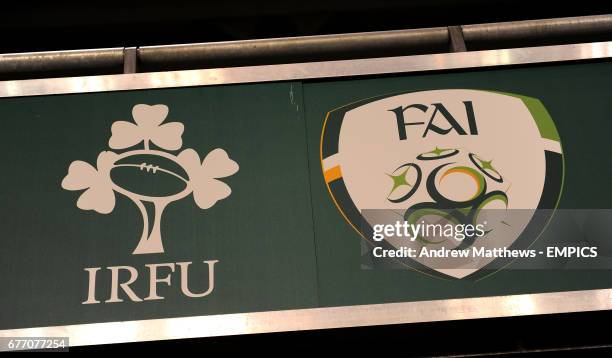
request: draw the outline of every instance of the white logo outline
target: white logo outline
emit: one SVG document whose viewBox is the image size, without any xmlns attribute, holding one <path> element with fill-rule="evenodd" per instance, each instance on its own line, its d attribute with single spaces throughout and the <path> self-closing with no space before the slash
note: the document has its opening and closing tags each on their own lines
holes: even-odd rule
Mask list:
<svg viewBox="0 0 612 358">
<path fill-rule="evenodd" d="M 188 148 L 175 155 L 169 152 L 179 150 L 182 146 L 183 123 L 177 122 L 162 123 L 167 117 L 169 110 L 167 106 L 162 104 L 153 105 L 140 104 L 133 106 L 132 115 L 135 123 L 124 121 L 115 121 L 111 127 L 112 135 L 109 141 L 109 147 L 116 150 L 127 149 L 144 142 L 144 149 L 134 149 L 119 153 L 111 151 L 102 151 L 98 156 L 95 167 L 86 162 L 79 160 L 73 161 L 61 183 L 63 189 L 71 191 L 83 191 L 76 203 L 80 210 L 92 210 L 102 214 L 108 214 L 113 211 L 115 204 L 115 193 L 121 194 L 132 201 L 138 208 L 143 218 L 143 231 L 137 246 L 132 254 L 164 253 L 161 231 L 161 217 L 166 207 L 171 203 L 184 198 L 192 194 L 196 205 L 202 209 L 209 209 L 218 201 L 228 197 L 231 193 L 231 188 L 219 179 L 234 175 L 239 169 L 239 165 L 229 157 L 226 151 L 220 148 L 210 151 L 202 161 L 194 149 Z M 171 175 L 184 182 L 185 188 L 180 192 L 165 196 L 152 196 L 135 193 L 115 184 L 110 175 L 111 170 L 121 167 L 132 167 L 136 170 L 146 171 L 156 176 L 158 172 Z M 187 174 L 187 178 L 170 170 L 144 162 L 138 163 L 116 164 L 119 160 L 138 155 L 150 155 L 165 158 L 179 165 Z M 152 203 L 154 207 L 153 220 L 150 220 L 144 202 Z M 150 149 L 150 142 L 165 150 Z"/>
</svg>

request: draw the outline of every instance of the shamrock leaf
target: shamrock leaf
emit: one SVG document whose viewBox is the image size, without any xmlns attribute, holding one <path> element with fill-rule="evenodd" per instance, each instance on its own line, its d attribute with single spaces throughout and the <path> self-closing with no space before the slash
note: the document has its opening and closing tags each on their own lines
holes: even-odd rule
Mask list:
<svg viewBox="0 0 612 358">
<path fill-rule="evenodd" d="M 151 106 L 144 104 L 139 104 L 133 107 L 132 114 L 135 123 L 124 121 L 120 121 L 114 122 L 111 128 L 112 135 L 109 141 L 109 146 L 114 149 L 123 149 L 131 147 L 144 141 L 145 149 L 149 148 L 149 141 L 166 150 L 178 150 L 182 145 L 182 136 L 184 129 L 183 124 L 178 122 L 162 123 L 166 118 L 169 110 L 167 106 L 160 104 Z"/>
<path fill-rule="evenodd" d="M 190 184 L 193 191 L 194 200 L 199 207 L 203 209 L 207 209 L 211 207 L 218 201 L 228 197 L 231 193 L 231 189 L 227 184 L 217 179 L 226 177 L 234 174 L 238 171 L 239 167 L 237 163 L 229 158 L 227 153 L 223 149 L 217 148 L 210 152 L 200 164 L 199 154 L 193 149 L 187 149 L 181 152 L 178 156 L 178 161 L 186 170 L 190 179 Z"/>
<path fill-rule="evenodd" d="M 97 169 L 88 163 L 81 161 L 76 161 L 72 162 L 69 168 L 68 173 L 64 178 L 61 184 L 62 188 L 73 191 L 84 190 L 77 202 L 77 207 L 83 210 L 93 210 L 102 214 L 108 214 L 114 209 L 115 203 L 115 197 L 110 176 L 110 170 L 118 155 L 109 151 L 102 151 L 97 158 Z"/>
</svg>

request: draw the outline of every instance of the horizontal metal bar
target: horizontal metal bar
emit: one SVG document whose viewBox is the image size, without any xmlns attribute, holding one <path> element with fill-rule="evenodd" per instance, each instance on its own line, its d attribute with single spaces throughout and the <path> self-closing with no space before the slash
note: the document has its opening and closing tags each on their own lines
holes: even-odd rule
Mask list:
<svg viewBox="0 0 612 358">
<path fill-rule="evenodd" d="M 208 67 L 223 66 L 250 65 L 295 62 L 309 62 L 313 61 L 371 57 L 380 57 L 443 52 L 447 52 L 449 41 L 448 31 L 446 27 L 421 29 L 332 35 L 221 42 L 166 46 L 139 47 L 139 61 L 142 66 L 156 68 L 168 68 L 202 66 Z"/>
<path fill-rule="evenodd" d="M 69 343 L 73 346 L 122 343 L 130 342 L 232 335 L 366 326 L 471 319 L 607 310 L 612 309 L 612 289 L 545 293 L 409 302 L 275 311 L 187 317 L 46 327 L 0 330 L 0 337 L 69 337 Z"/>
<path fill-rule="evenodd" d="M 0 97 L 9 97 L 128 90 L 152 88 L 163 88 L 293 80 L 414 72 L 495 66 L 612 58 L 612 42 L 577 44 L 498 50 L 476 51 L 413 56 L 287 64 L 225 68 L 97 76 L 89 76 L 9 81 L 0 81 Z"/>
<path fill-rule="evenodd" d="M 571 40 L 576 37 L 588 37 L 607 36 L 607 40 L 612 39 L 612 14 L 603 15 L 535 20 L 469 25 L 462 26 L 464 38 L 467 44 L 473 47 L 481 47 L 487 44 L 498 46 L 508 42 L 514 42 L 536 40 L 557 40 L 564 39 Z"/>
<path fill-rule="evenodd" d="M 116 68 L 121 69 L 123 65 L 123 48 L 111 48 L 107 49 L 83 50 L 66 51 L 5 54 L 0 55 L 0 74 L 15 73 L 26 73 L 50 71 L 62 71 L 74 69 L 86 70 L 97 69 L 107 69 Z"/>
<path fill-rule="evenodd" d="M 451 43 L 448 27 L 347 34 L 205 43 L 161 46 L 146 46 L 138 48 L 137 61 L 140 70 L 144 72 L 182 69 L 228 67 L 252 65 L 288 63 L 426 54 L 448 52 Z M 557 40 L 563 43 L 572 43 L 577 38 L 584 42 L 612 40 L 612 15 L 593 16 L 460 26 L 468 49 L 502 48 L 509 44 L 520 46 L 524 43 L 533 45 L 533 40 Z M 119 73 L 123 71 L 124 53 L 122 48 L 11 54 L 0 55 L 0 77 L 8 75 L 30 77 L 42 74 L 77 75 Z"/>
</svg>

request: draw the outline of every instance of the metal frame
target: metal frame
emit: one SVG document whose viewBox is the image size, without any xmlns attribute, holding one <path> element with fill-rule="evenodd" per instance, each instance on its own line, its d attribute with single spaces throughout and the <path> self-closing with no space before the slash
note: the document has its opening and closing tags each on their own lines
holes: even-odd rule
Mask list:
<svg viewBox="0 0 612 358">
<path fill-rule="evenodd" d="M 428 55 L 389 57 L 383 58 L 317 62 L 193 70 L 95 76 L 73 77 L 8 81 L 0 81 L 0 97 L 10 97 L 129 90 L 247 83 L 357 76 L 485 67 L 610 58 L 612 54 L 612 41 L 604 42 L 494 50 L 448 53 Z"/>
<path fill-rule="evenodd" d="M 0 54 L 0 76 L 11 76 L 19 79 L 41 77 L 143 72 L 254 65 L 307 62 L 411 55 L 543 45 L 612 40 L 612 14 L 601 15 L 466 25 L 455 26 L 357 33 L 231 41 L 123 48 Z"/>
<path fill-rule="evenodd" d="M 469 298 L 382 304 L 304 309 L 177 318 L 101 323 L 34 328 L 0 330 L 0 337 L 69 336 L 71 345 L 84 345 L 257 333 L 435 321 L 605 310 L 612 310 L 612 289 L 596 289 L 592 290 Z M 340 77 L 455 69 L 601 59 L 612 58 L 612 41 L 567 45 L 401 57 L 231 68 L 152 73 L 12 81 L 0 82 L 0 97 L 11 97 L 177 87 L 214 85 Z"/>
<path fill-rule="evenodd" d="M 260 312 L 115 322 L 4 330 L 0 331 L 0 337 L 69 337 L 70 346 L 121 343 L 248 334 L 381 325 L 515 316 L 607 310 L 612 309 L 612 289 L 595 290 L 485 297 L 349 306 Z"/>
</svg>

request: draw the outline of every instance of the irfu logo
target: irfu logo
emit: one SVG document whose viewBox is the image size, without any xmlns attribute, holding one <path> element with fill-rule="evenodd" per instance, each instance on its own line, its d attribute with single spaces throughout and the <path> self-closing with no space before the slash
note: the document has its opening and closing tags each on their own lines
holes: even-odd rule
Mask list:
<svg viewBox="0 0 612 358">
<path fill-rule="evenodd" d="M 123 152 L 103 151 L 98 155 L 96 167 L 79 160 L 72 162 L 61 184 L 64 189 L 74 191 L 83 191 L 77 202 L 77 207 L 83 210 L 92 210 L 102 214 L 108 214 L 113 211 L 116 199 L 115 193 L 121 194 L 133 202 L 140 212 L 143 226 L 142 234 L 133 254 L 164 253 L 161 229 L 161 221 L 164 210 L 172 203 L 192 195 L 196 205 L 202 209 L 209 209 L 218 201 L 228 197 L 231 193 L 230 187 L 218 179 L 234 175 L 239 169 L 238 163 L 229 158 L 225 150 L 218 148 L 213 150 L 202 159 L 194 149 L 186 148 L 176 155 L 170 152 L 178 150 L 182 147 L 183 124 L 179 122 L 164 123 L 169 111 L 167 106 L 139 104 L 134 107 L 132 113 L 135 122 L 119 121 L 113 123 L 109 147 L 115 150 L 131 149 Z M 153 205 L 153 214 L 149 215 L 146 205 Z M 133 148 L 142 144 L 143 148 Z M 152 148 L 154 144 L 158 149 Z"/>
<path fill-rule="evenodd" d="M 138 210 L 142 219 L 142 232 L 132 254 L 164 254 L 162 235 L 162 217 L 166 208 L 176 201 L 192 196 L 196 206 L 202 209 L 209 209 L 219 201 L 230 196 L 231 188 L 220 179 L 236 174 L 239 168 L 238 164 L 221 148 L 212 149 L 202 160 L 197 151 L 190 148 L 182 149 L 184 125 L 179 122 L 164 122 L 169 112 L 168 106 L 161 104 L 155 105 L 137 104 L 132 111 L 133 121 L 117 121 L 112 124 L 112 135 L 108 143 L 112 150 L 104 150 L 99 153 L 95 166 L 80 160 L 73 161 L 60 185 L 63 189 L 71 191 L 82 191 L 77 202 L 77 208 L 84 210 L 91 210 L 101 214 L 108 214 L 113 211 L 116 201 L 116 194 L 120 194 L 132 202 Z M 195 293 L 189 286 L 189 268 L 192 262 L 163 263 L 150 263 L 140 270 L 130 265 L 85 268 L 88 280 L 87 298 L 82 304 L 97 304 L 102 302 L 96 296 L 98 276 L 110 277 L 110 285 L 105 303 L 123 302 L 121 293 L 131 301 L 136 302 L 165 299 L 157 292 L 160 284 L 172 286 L 173 281 L 179 281 L 182 296 L 197 298 L 208 296 L 214 290 L 215 265 L 219 260 L 204 260 L 205 270 L 198 266 L 199 274 L 207 277 L 208 287 Z M 135 292 L 133 286 L 145 274 L 149 283 L 148 294 Z"/>
</svg>

